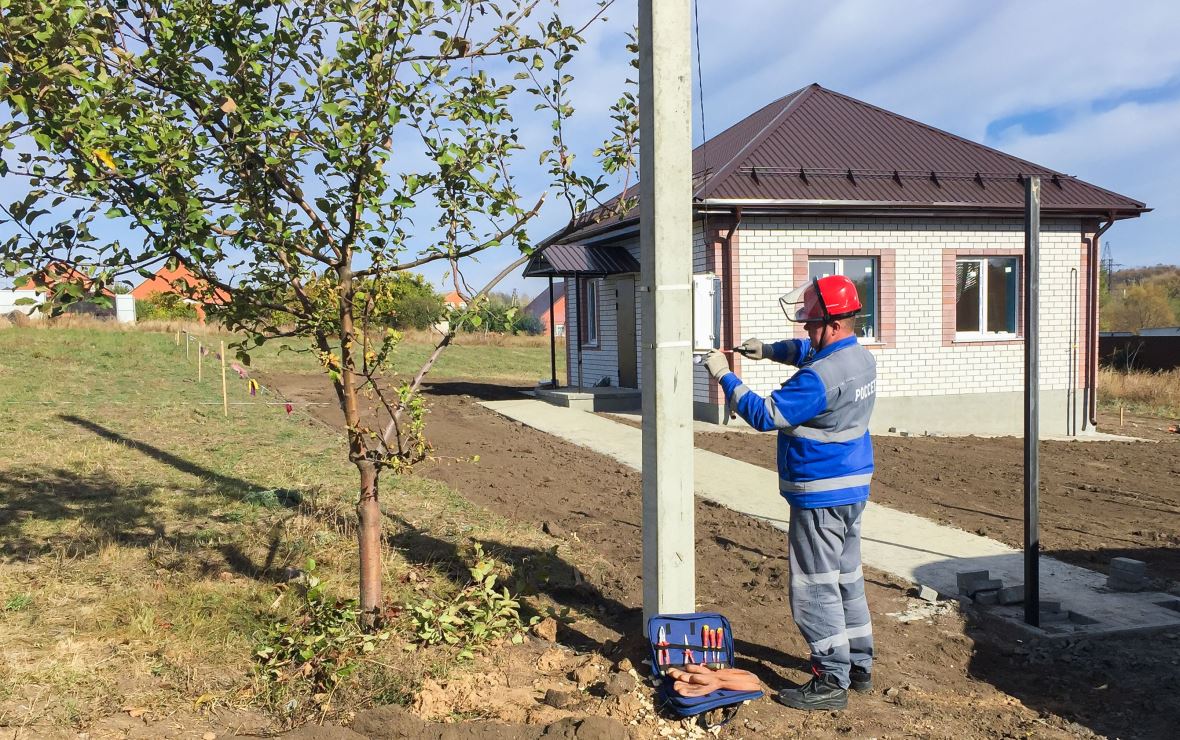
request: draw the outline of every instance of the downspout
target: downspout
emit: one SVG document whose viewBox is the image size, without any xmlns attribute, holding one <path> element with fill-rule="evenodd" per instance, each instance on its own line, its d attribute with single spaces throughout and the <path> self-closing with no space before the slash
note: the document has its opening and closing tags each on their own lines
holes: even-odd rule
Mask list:
<svg viewBox="0 0 1180 740">
<path fill-rule="evenodd" d="M 722 279 L 723 303 L 723 309 L 725 313 L 722 350 L 730 353 L 737 344 L 733 319 L 735 300 L 732 277 L 733 269 L 732 239 L 742 220 L 743 211 L 741 206 L 736 206 L 733 211 L 733 221 L 732 225 L 724 237 L 722 245 L 722 259 L 724 267 Z M 731 420 L 736 418 L 736 412 L 731 407 L 727 396 L 726 401 L 726 416 Z M 738 360 L 736 354 L 731 354 L 735 371 L 739 370 L 737 366 Z"/>
<path fill-rule="evenodd" d="M 1105 225 L 1101 226 L 1093 235 L 1090 241 L 1089 265 L 1090 269 L 1090 289 L 1088 293 L 1087 358 L 1088 390 L 1087 417 L 1091 428 L 1097 428 L 1096 409 L 1098 354 L 1097 340 L 1098 334 L 1099 276 L 1100 272 L 1099 251 L 1099 239 L 1115 222 L 1114 214 L 1110 213 Z"/>
<path fill-rule="evenodd" d="M 724 237 L 722 248 L 722 258 L 724 266 L 723 281 L 723 307 L 726 313 L 723 350 L 730 351 L 737 344 L 732 319 L 734 311 L 734 299 L 732 281 L 733 268 L 732 239 L 742 220 L 743 211 L 741 205 L 734 208 L 732 225 Z"/>
</svg>

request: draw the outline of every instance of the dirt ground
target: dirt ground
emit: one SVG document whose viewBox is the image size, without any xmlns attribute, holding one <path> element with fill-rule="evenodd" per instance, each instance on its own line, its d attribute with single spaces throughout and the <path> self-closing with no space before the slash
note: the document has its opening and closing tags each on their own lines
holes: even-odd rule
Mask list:
<svg viewBox="0 0 1180 740">
<path fill-rule="evenodd" d="M 1166 433 L 1166 422 L 1128 416 L 1128 425 L 1119 429 L 1116 414 L 1112 425 L 1103 424 L 1100 428 L 1156 440 L 1152 442 L 1042 442 L 1040 461 L 1040 514 L 1042 545 L 1045 554 L 1105 573 L 1112 557 L 1129 557 L 1146 561 L 1153 576 L 1180 582 L 1180 434 Z M 883 437 L 874 438 L 877 466 L 871 493 L 874 501 L 1004 542 L 1015 547 L 1023 547 L 1023 441 L 1016 438 Z M 697 435 L 696 446 L 774 470 L 776 434 L 734 433 Z"/>
<path fill-rule="evenodd" d="M 745 707 L 721 737 L 1089 737 L 1095 734 L 1126 738 L 1172 737 L 1180 708 L 1180 634 L 1077 642 L 1051 649 L 1035 645 L 995 645 L 973 627 L 972 615 L 950 607 L 927 611 L 905 584 L 880 572 L 865 572 L 878 650 L 873 694 L 853 696 L 846 712 L 803 714 L 764 700 Z M 441 480 L 473 501 L 509 518 L 546 528 L 554 536 L 583 543 L 616 565 L 580 589 L 555 589 L 549 596 L 597 616 L 562 626 L 557 639 L 567 647 L 614 661 L 625 656 L 640 668 L 641 478 L 620 464 L 486 411 L 477 401 L 515 396 L 515 390 L 489 384 L 441 381 L 430 384 L 428 430 L 436 455 L 418 474 Z M 1115 554 L 1147 559 L 1157 576 L 1177 577 L 1180 500 L 1172 479 L 1180 470 L 1180 447 L 1166 439 L 1159 444 L 1105 443 L 1046 443 L 1042 467 L 1044 540 L 1051 554 L 1097 567 Z M 705 501 L 697 503 L 697 589 L 699 609 L 723 611 L 735 625 L 740 666 L 755 671 L 773 690 L 807 679 L 806 646 L 789 618 L 784 533 Z M 1020 445 L 1010 439 L 878 438 L 879 475 L 873 493 L 877 501 L 1012 542 L 1020 540 Z M 698 445 L 762 465 L 773 459 L 773 435 L 699 434 Z M 296 401 L 328 398 L 322 379 L 307 376 L 270 377 L 268 382 Z M 339 411 L 325 405 L 317 411 L 328 424 L 340 425 Z"/>
</svg>

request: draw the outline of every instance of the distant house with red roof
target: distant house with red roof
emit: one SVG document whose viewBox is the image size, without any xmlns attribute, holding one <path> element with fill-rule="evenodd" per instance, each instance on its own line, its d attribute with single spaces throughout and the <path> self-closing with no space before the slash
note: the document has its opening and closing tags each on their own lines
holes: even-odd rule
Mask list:
<svg viewBox="0 0 1180 740">
<path fill-rule="evenodd" d="M 553 284 L 553 304 L 551 313 L 549 290 L 544 290 L 524 308 L 524 312 L 535 317 L 541 322 L 546 334 L 552 332 L 555 337 L 565 337 L 565 329 L 566 303 L 564 282 Z M 552 324 L 554 316 L 556 317 L 556 325 Z"/>
<path fill-rule="evenodd" d="M 443 296 L 443 300 L 449 309 L 461 309 L 466 308 L 467 302 L 457 291 L 453 290 Z"/>
<path fill-rule="evenodd" d="M 164 264 L 151 278 L 146 279 L 131 291 L 132 297 L 137 300 L 144 300 L 161 293 L 174 293 L 179 295 L 188 303 L 192 304 L 200 322 L 206 320 L 203 304 L 207 299 L 208 283 L 196 275 L 183 263 L 178 263 L 174 269 Z M 211 303 L 220 304 L 227 302 L 230 297 L 224 290 L 214 288 Z"/>
</svg>

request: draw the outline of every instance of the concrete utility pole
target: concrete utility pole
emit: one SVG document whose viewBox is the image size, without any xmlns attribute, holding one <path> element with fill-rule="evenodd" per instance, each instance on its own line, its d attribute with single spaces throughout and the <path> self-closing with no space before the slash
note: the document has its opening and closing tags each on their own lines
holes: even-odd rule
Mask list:
<svg viewBox="0 0 1180 740">
<path fill-rule="evenodd" d="M 1024 520 L 1025 620 L 1028 625 L 1040 627 L 1039 564 L 1039 361 L 1039 243 L 1041 182 L 1039 177 L 1031 176 L 1025 180 L 1025 287 L 1024 304 L 1025 326 L 1025 394 L 1024 421 Z"/>
<path fill-rule="evenodd" d="M 643 466 L 643 596 L 644 626 L 653 614 L 695 611 L 695 565 L 691 334 L 692 300 L 690 0 L 639 0 L 641 174 L 640 179 L 643 348 L 642 356 Z"/>
</svg>

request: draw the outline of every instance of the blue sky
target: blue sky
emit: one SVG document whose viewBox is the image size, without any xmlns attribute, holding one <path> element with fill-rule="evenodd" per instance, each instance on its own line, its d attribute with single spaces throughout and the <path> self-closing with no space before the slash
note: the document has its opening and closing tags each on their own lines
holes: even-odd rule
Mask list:
<svg viewBox="0 0 1180 740">
<path fill-rule="evenodd" d="M 1146 202 L 1154 211 L 1137 220 L 1119 222 L 1105 235 L 1117 263 L 1129 266 L 1180 262 L 1180 84 L 1180 3 L 1160 1 L 1117 4 L 1092 0 L 1003 2 L 972 0 L 856 0 L 813 2 L 773 0 L 699 0 L 706 133 L 712 136 L 774 99 L 813 82 Z M 608 110 L 629 73 L 624 36 L 635 25 L 635 0 L 617 0 L 607 22 L 595 24 L 587 35 L 588 42 L 570 71 L 576 76 L 572 101 L 578 111 L 567 135 L 584 165 L 604 136 Z M 548 121 L 522 107 L 516 116 L 529 163 L 550 138 Z M 488 253 L 464 273 L 477 288 L 516 256 L 508 246 Z M 535 240 L 562 226 L 569 214 L 552 198 L 530 232 Z M 500 285 L 530 297 L 542 291 L 545 281 L 514 276 Z M 592 8 L 590 0 L 563 0 L 562 13 L 571 21 Z M 694 142 L 701 141 L 700 106 L 694 59 Z M 544 190 L 543 179 L 522 182 L 529 205 Z M 0 196 L 11 201 L 15 182 L 0 182 Z M 425 272 L 434 285 L 442 286 L 443 267 Z"/>
<path fill-rule="evenodd" d="M 777 0 L 699 0 L 705 119 L 708 134 L 712 136 L 772 100 L 812 82 L 1144 201 L 1155 210 L 1139 219 L 1119 222 L 1105 235 L 1117 262 L 1128 266 L 1180 262 L 1180 42 L 1180 2 L 1109 3 L 1088 1 L 984 2 L 962 0 L 910 1 L 781 2 Z M 609 104 L 625 62 L 618 40 L 635 20 L 630 2 L 615 6 L 609 22 L 594 29 L 587 55 L 576 68 L 579 115 Z M 543 288 L 543 281 L 521 279 L 512 284 L 530 295 Z M 699 106 L 693 110 L 694 142 L 700 143 Z M 577 132 L 587 135 L 584 119 Z M 554 211 L 552 227 L 562 219 Z"/>
</svg>

